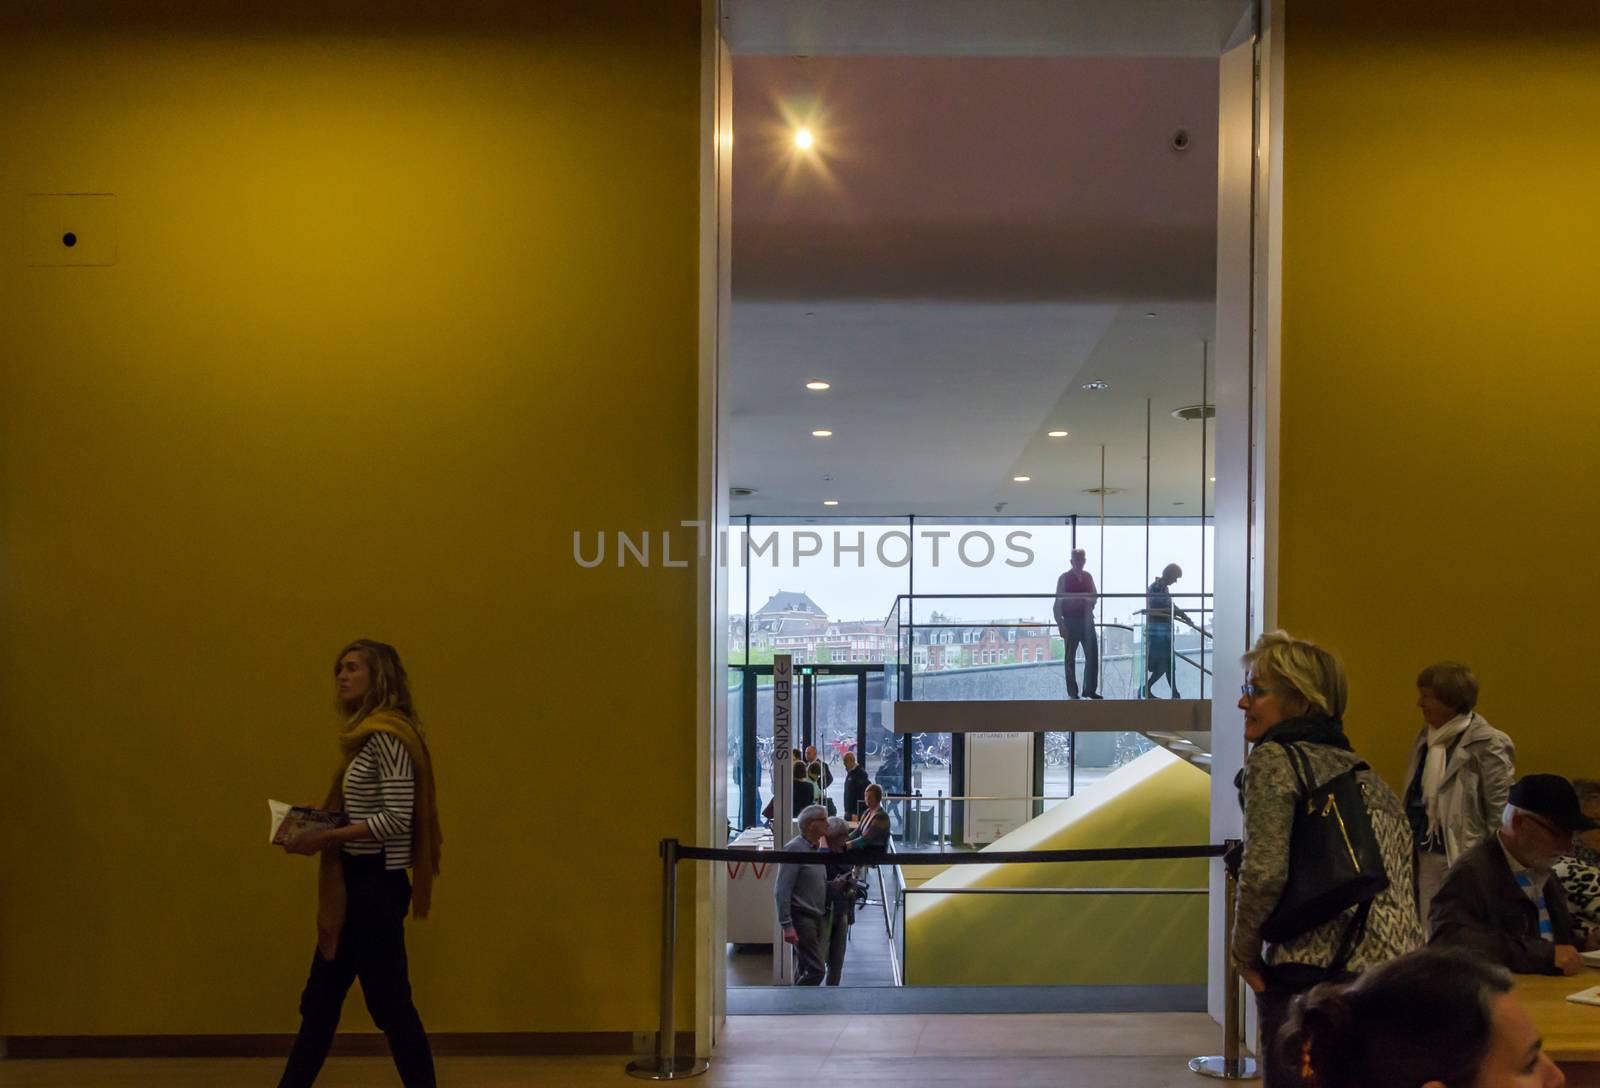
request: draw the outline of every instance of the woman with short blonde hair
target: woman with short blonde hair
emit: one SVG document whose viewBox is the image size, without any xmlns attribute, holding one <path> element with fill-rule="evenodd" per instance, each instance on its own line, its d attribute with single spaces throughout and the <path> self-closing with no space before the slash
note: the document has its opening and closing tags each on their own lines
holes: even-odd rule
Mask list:
<svg viewBox="0 0 1600 1088">
<path fill-rule="evenodd" d="M 1347 680 L 1340 662 L 1330 651 L 1279 630 L 1265 634 L 1242 660 L 1249 673 L 1238 705 L 1245 713 L 1245 739 L 1254 746 L 1238 779 L 1245 820 L 1244 851 L 1238 879 L 1236 917 L 1230 952 L 1243 977 L 1257 994 L 1266 1088 L 1300 1084 L 1297 1071 L 1273 1045 L 1294 996 L 1321 982 L 1346 978 L 1422 945 L 1423 938 L 1412 894 L 1411 833 L 1397 797 L 1352 750 L 1341 721 L 1347 701 Z M 1303 793 L 1289 747 L 1308 769 L 1314 788 L 1352 770 L 1357 773 L 1390 884 L 1372 900 L 1363 921 L 1361 905 L 1278 942 L 1266 944 L 1262 931 L 1283 893 L 1293 861 L 1291 850 L 1295 811 Z"/>
</svg>

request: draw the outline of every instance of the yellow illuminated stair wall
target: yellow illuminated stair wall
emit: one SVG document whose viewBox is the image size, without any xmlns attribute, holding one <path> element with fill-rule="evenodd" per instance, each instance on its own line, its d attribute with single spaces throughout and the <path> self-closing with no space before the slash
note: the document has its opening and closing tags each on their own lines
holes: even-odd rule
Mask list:
<svg viewBox="0 0 1600 1088">
<path fill-rule="evenodd" d="M 908 985 L 1198 984 L 1206 981 L 1206 896 L 940 895 L 922 891 L 907 896 L 905 979 Z M 1210 776 L 1161 749 L 1154 749 L 996 842 L 988 850 L 1072 849 L 1159 845 L 1192 845 L 1207 842 Z M 923 883 L 923 889 L 979 887 L 1204 887 L 1207 881 L 1205 860 L 953 866 Z"/>
</svg>

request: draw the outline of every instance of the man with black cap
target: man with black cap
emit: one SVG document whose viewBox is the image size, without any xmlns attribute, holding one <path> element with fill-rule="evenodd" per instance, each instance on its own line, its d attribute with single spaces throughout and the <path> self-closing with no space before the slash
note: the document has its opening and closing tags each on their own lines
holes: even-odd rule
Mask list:
<svg viewBox="0 0 1600 1088">
<path fill-rule="evenodd" d="M 1597 825 L 1583 815 L 1573 786 L 1559 775 L 1527 775 L 1511 787 L 1505 818 L 1498 832 L 1457 859 L 1431 904 L 1429 944 L 1467 947 L 1516 973 L 1573 975 L 1583 967 L 1578 948 L 1594 946 L 1594 935 L 1576 933 L 1559 880 L 1551 879 L 1551 866 L 1571 848 L 1573 832 L 1594 829 Z"/>
</svg>

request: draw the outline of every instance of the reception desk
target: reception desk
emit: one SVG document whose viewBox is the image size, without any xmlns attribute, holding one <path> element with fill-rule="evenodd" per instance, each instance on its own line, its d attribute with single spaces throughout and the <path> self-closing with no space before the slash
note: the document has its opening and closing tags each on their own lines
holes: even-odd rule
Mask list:
<svg viewBox="0 0 1600 1088">
<path fill-rule="evenodd" d="M 751 860 L 725 863 L 727 879 L 727 941 L 736 944 L 770 945 L 773 941 L 776 927 L 776 912 L 774 889 L 777 866 L 762 862 L 760 854 L 773 849 L 771 830 L 763 828 L 750 828 L 742 832 L 728 844 L 729 849 L 751 851 Z"/>
<path fill-rule="evenodd" d="M 1600 1088 L 1600 1007 L 1568 1002 L 1566 996 L 1600 984 L 1600 969 L 1587 969 L 1571 977 L 1516 975 L 1515 993 L 1528 1011 L 1543 1039 L 1545 1052 L 1559 1064 L 1566 1076 L 1569 1088 Z"/>
</svg>

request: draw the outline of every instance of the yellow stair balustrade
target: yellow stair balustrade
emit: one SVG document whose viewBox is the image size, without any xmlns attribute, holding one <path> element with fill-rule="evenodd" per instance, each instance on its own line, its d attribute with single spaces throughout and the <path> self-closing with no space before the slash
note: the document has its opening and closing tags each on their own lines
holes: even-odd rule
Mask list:
<svg viewBox="0 0 1600 1088">
<path fill-rule="evenodd" d="M 921 891 L 906 895 L 906 985 L 1070 985 L 1199 984 L 1205 982 L 1207 898 L 1203 895 L 1139 895 L 935 894 L 933 889 L 1134 887 L 1199 888 L 1207 885 L 1206 859 L 954 866 L 924 881 Z M 1162 749 L 1153 749 L 984 849 L 1004 851 L 1205 844 L 1208 840 L 1210 778 L 1205 772 Z"/>
</svg>

